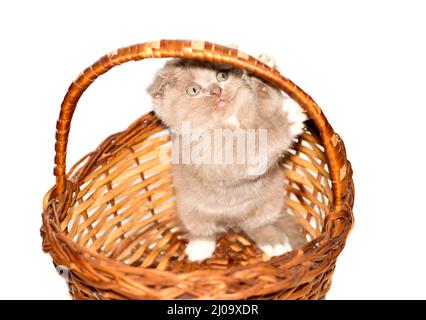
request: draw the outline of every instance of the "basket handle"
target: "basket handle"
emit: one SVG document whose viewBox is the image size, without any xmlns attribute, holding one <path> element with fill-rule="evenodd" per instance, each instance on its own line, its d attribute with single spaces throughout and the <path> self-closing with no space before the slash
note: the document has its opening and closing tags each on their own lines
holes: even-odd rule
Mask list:
<svg viewBox="0 0 426 320">
<path fill-rule="evenodd" d="M 275 69 L 271 68 L 254 58 L 234 49 L 212 43 L 201 41 L 179 40 L 160 40 L 162 41 L 149 42 L 121 48 L 103 56 L 92 65 L 84 70 L 70 86 L 61 105 L 60 115 L 56 126 L 55 163 L 54 174 L 56 178 L 55 196 L 59 196 L 64 193 L 66 181 L 66 152 L 71 120 L 77 104 L 84 91 L 100 76 L 112 68 L 125 62 L 141 60 L 147 58 L 181 58 L 194 59 L 220 63 L 226 63 L 239 68 L 244 69 L 267 81 L 272 82 L 303 107 L 318 129 L 325 148 L 325 152 L 328 157 L 334 197 L 334 205 L 340 205 L 342 201 L 343 179 L 347 172 L 341 173 L 347 164 L 346 155 L 337 144 L 338 138 L 319 107 L 312 98 L 291 81 L 283 76 Z"/>
</svg>

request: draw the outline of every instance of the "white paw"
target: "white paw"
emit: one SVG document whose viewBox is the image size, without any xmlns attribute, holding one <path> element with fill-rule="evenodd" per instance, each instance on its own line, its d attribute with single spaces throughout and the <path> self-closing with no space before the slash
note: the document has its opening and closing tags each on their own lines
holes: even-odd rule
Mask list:
<svg viewBox="0 0 426 320">
<path fill-rule="evenodd" d="M 271 68 L 275 68 L 276 67 L 275 63 L 275 59 L 270 56 L 267 55 L 262 53 L 257 56 L 257 59 Z"/>
<path fill-rule="evenodd" d="M 291 251 L 292 251 L 292 249 L 289 243 L 287 242 L 283 244 L 268 245 L 264 245 L 260 246 L 260 248 L 264 253 L 270 257 L 279 256 Z"/>
<path fill-rule="evenodd" d="M 297 136 L 298 135 L 302 133 L 305 126 L 303 122 L 307 120 L 307 117 L 304 111 L 293 99 L 289 98 L 285 99 L 284 106 L 284 110 L 287 114 L 287 117 L 290 123 L 290 129 L 293 135 Z"/>
<path fill-rule="evenodd" d="M 197 261 L 201 261 L 210 257 L 211 257 L 215 249 L 216 245 L 216 241 L 213 239 L 193 239 L 195 240 L 190 240 L 185 250 L 185 252 L 188 256 L 188 260 L 193 262 Z"/>
</svg>

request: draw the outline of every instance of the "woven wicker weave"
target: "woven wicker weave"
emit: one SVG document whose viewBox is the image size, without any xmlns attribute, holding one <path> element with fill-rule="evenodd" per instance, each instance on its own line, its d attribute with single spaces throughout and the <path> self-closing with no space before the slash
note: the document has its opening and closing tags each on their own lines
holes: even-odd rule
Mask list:
<svg viewBox="0 0 426 320">
<path fill-rule="evenodd" d="M 346 158 L 344 144 L 329 124 L 318 105 L 308 95 L 278 72 L 253 58 L 235 50 L 207 42 L 172 40 L 163 40 L 123 48 L 104 56 L 81 74 L 71 85 L 63 101 L 57 126 L 55 168 L 56 184 L 46 195 L 43 202 L 43 225 L 41 230 L 44 251 L 51 255 L 55 265 L 68 269 L 67 283 L 72 297 L 78 299 L 183 299 L 193 298 L 212 299 L 321 299 L 328 292 L 337 257 L 343 248 L 353 222 L 352 210 L 354 193 L 351 167 Z M 288 156 L 283 161 L 283 174 L 289 195 L 288 203 L 294 216 L 305 231 L 308 242 L 303 248 L 269 260 L 244 234 L 229 233 L 222 236 L 213 257 L 200 264 L 187 262 L 184 252 L 186 242 L 185 235 L 177 228 L 174 212 L 174 196 L 170 174 L 170 165 L 159 161 L 159 153 L 170 148 L 170 137 L 153 113 L 146 114 L 132 124 L 124 131 L 112 135 L 102 142 L 97 149 L 84 157 L 66 173 L 66 150 L 71 120 L 79 98 L 94 80 L 113 67 L 128 61 L 164 57 L 190 58 L 229 64 L 245 69 L 278 86 L 304 108 L 309 116 L 308 127 Z"/>
</svg>

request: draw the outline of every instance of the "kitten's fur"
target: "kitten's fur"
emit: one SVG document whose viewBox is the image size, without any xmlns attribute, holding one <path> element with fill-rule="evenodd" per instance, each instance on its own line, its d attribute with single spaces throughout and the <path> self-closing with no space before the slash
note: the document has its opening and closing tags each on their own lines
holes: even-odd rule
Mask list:
<svg viewBox="0 0 426 320">
<path fill-rule="evenodd" d="M 305 116 L 300 107 L 275 88 L 239 69 L 231 69 L 227 81 L 217 82 L 217 71 L 231 68 L 227 66 L 191 60 L 174 59 L 168 62 L 157 74 L 148 91 L 153 99 L 153 106 L 157 115 L 165 124 L 180 135 L 182 121 L 189 121 L 192 129 L 206 129 L 210 131 L 219 128 L 267 129 L 268 151 L 266 172 L 255 175 L 248 174 L 248 164 L 174 164 L 172 168 L 173 180 L 176 193 L 177 215 L 189 235 L 189 243 L 186 250 L 190 261 L 199 261 L 211 256 L 215 248 L 216 236 L 230 227 L 241 228 L 269 256 L 280 255 L 301 245 L 306 241 L 293 218 L 286 213 L 284 180 L 278 162 L 281 155 L 288 150 L 294 138 L 302 132 Z M 190 96 L 185 90 L 195 82 L 200 90 L 197 96 Z M 272 64 L 271 60 L 262 56 L 265 62 Z M 226 101 L 219 106 L 221 99 Z"/>
</svg>

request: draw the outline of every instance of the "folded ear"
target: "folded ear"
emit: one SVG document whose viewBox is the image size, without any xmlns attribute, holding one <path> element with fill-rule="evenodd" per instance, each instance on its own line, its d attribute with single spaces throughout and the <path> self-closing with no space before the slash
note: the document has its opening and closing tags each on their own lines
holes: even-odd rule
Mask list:
<svg viewBox="0 0 426 320">
<path fill-rule="evenodd" d="M 175 85 L 178 79 L 177 77 L 179 73 L 183 71 L 184 65 L 182 61 L 178 59 L 173 59 L 175 60 L 168 61 L 163 68 L 158 71 L 154 78 L 153 82 L 148 86 L 147 91 L 153 98 L 161 98 L 164 94 L 165 88 L 171 87 Z"/>
</svg>

